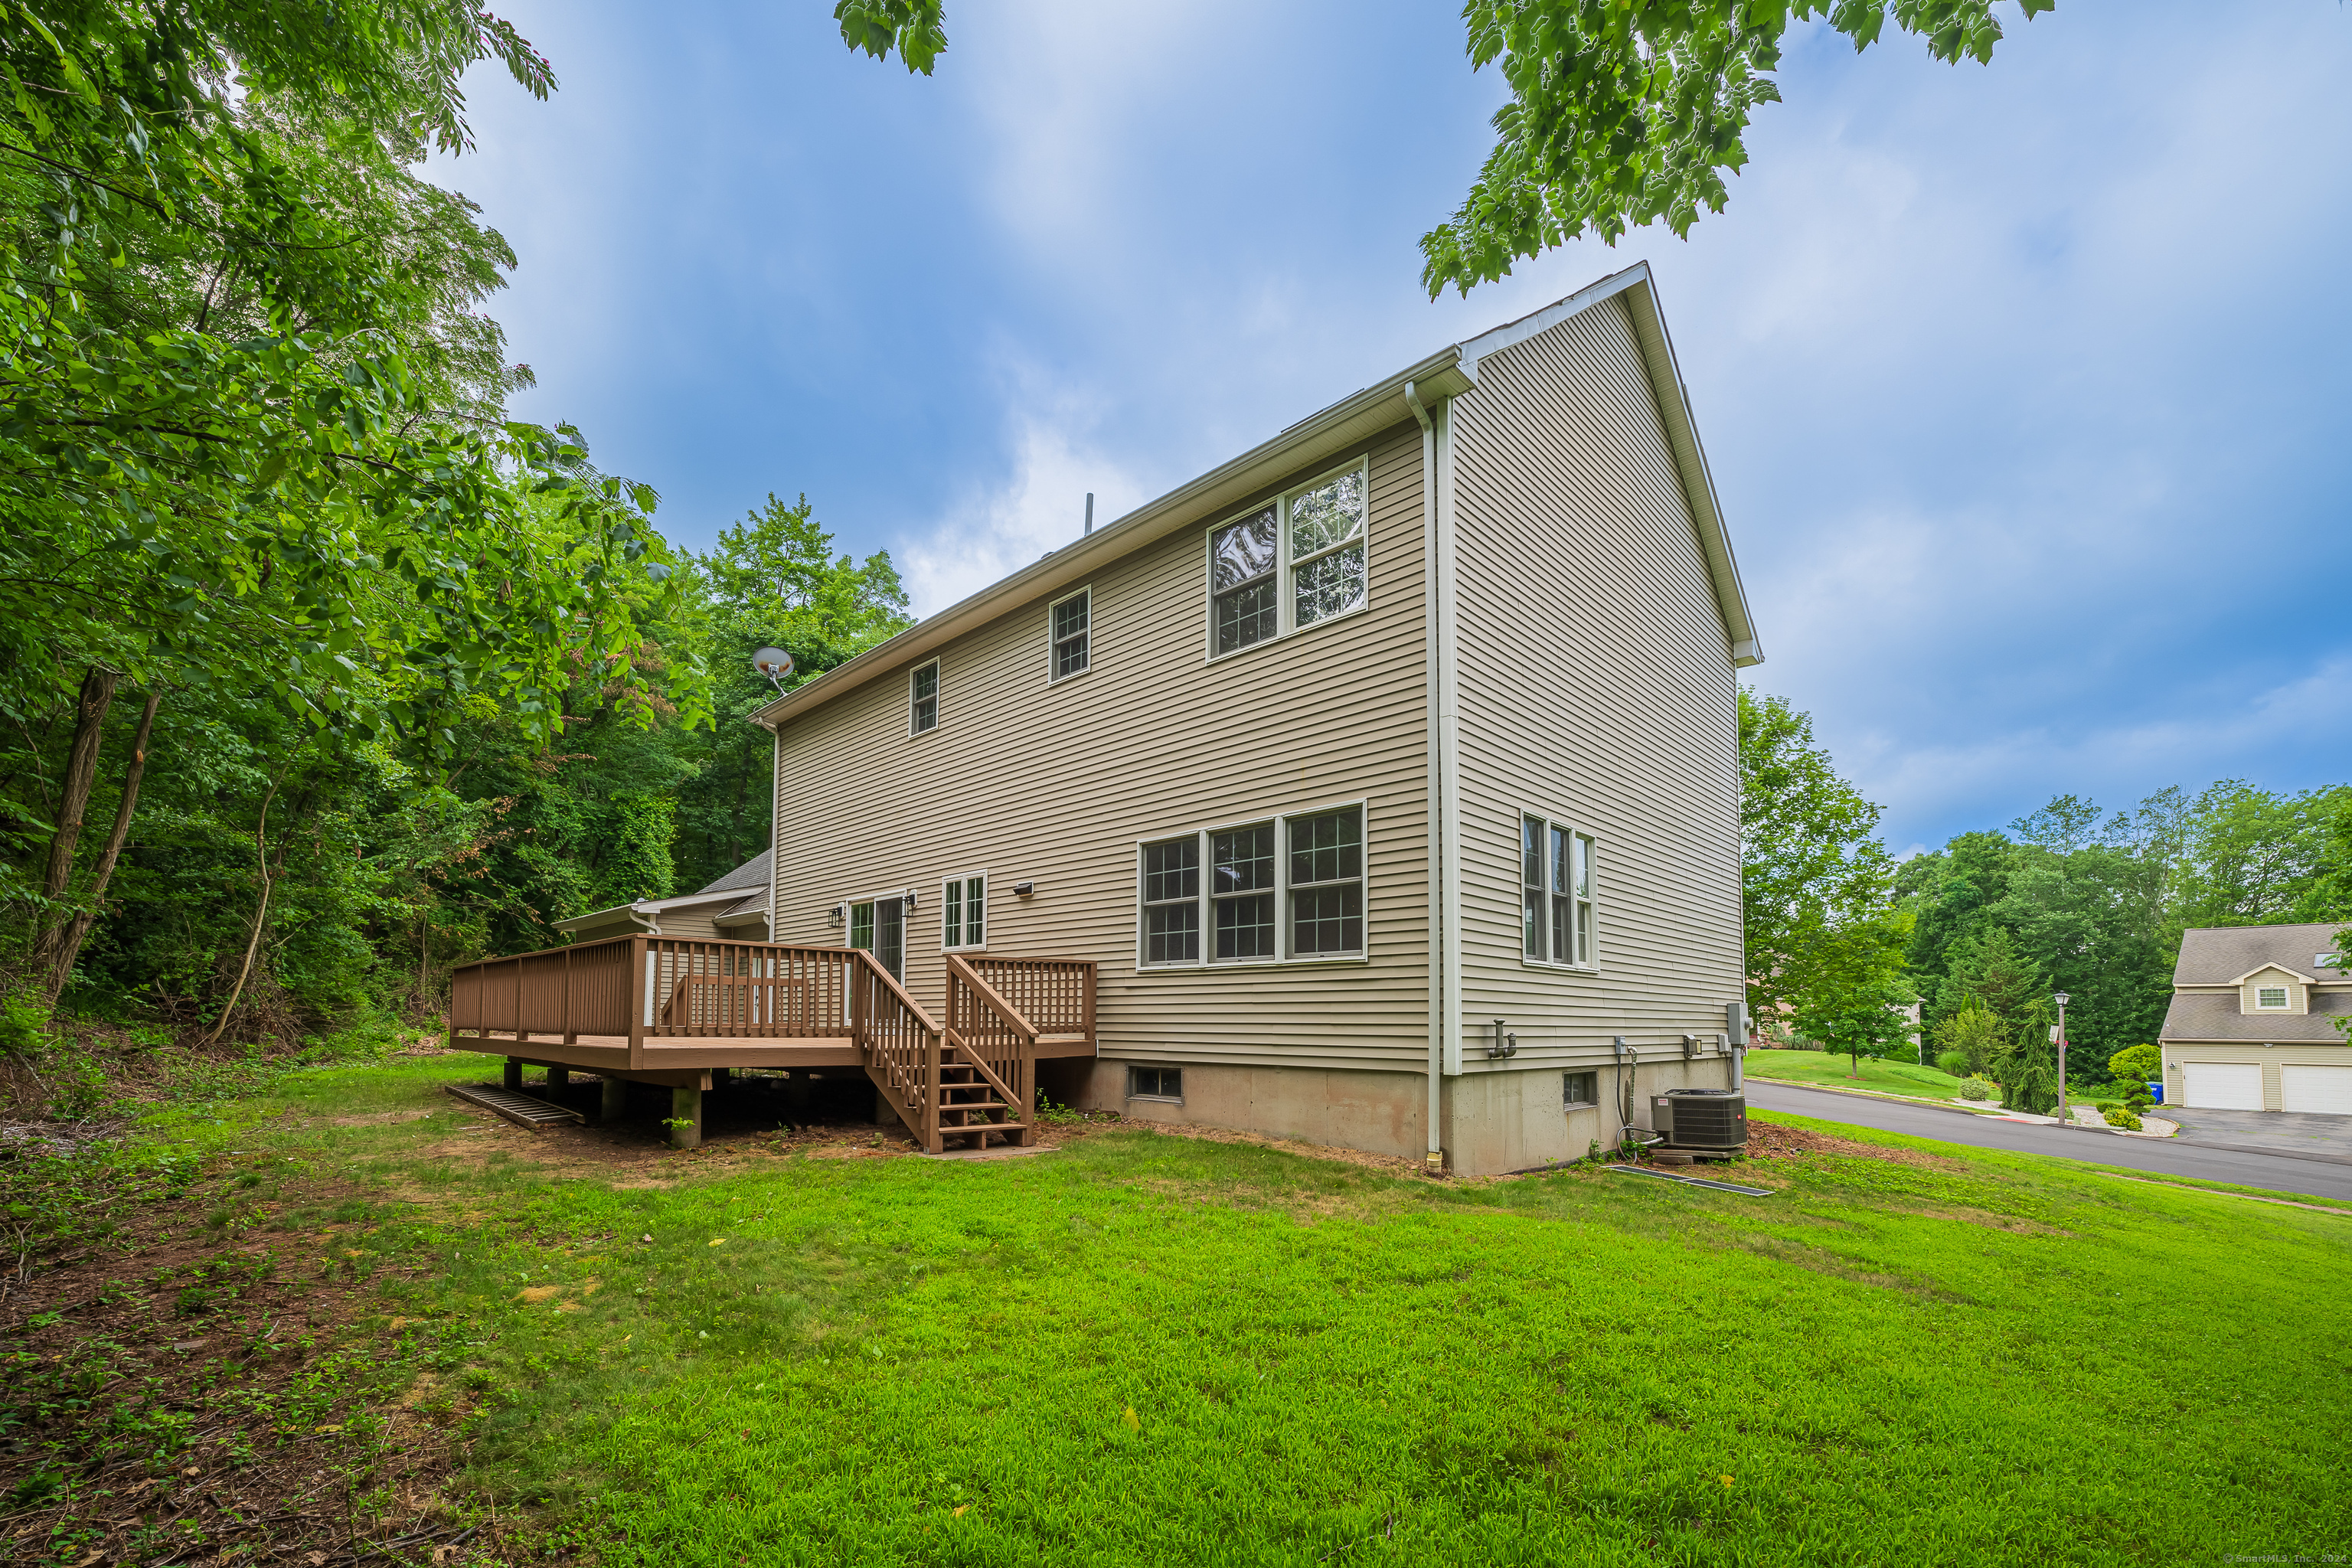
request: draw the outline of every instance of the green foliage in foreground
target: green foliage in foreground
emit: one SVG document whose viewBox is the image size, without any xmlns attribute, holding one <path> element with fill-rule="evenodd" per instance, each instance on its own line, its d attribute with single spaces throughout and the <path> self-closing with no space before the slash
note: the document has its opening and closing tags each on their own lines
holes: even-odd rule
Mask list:
<svg viewBox="0 0 2352 1568">
<path fill-rule="evenodd" d="M 2352 1287 L 2347 1220 L 1974 1150 L 1937 1168 L 1832 1157 L 1752 1167 L 1784 1191 L 1753 1199 L 1586 1170 L 1488 1185 L 1439 1185 L 1255 1148 L 1124 1133 L 1001 1164 L 710 1155 L 667 1162 L 667 1187 L 555 1175 L 504 1157 L 453 1158 L 439 1063 L 288 1078 L 278 1099 L 177 1130 L 197 1144 L 325 1162 L 404 1192 L 372 1240 L 390 1268 L 423 1266 L 400 1310 L 467 1328 L 498 1402 L 477 1433 L 481 1479 L 571 1514 L 614 1563 L 2063 1563 L 2212 1559 L 2343 1536 L 2338 1455 L 2352 1431 L 2352 1372 L 2318 1337 L 2276 1332 Z M 322 1121 L 406 1108 L 430 1120 L 335 1127 Z M 1840 1136 L 1913 1149 L 1932 1146 L 1839 1128 Z"/>
</svg>

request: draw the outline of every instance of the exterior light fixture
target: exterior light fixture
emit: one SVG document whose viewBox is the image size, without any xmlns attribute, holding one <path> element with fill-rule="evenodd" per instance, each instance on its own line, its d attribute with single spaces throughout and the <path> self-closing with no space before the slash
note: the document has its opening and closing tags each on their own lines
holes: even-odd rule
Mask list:
<svg viewBox="0 0 2352 1568">
<path fill-rule="evenodd" d="M 2066 1086 L 2066 1056 L 2065 1009 L 2071 998 L 2067 993 L 2058 992 L 2052 997 L 2058 1009 L 2058 1023 L 2053 1032 L 2057 1049 L 2058 1088 L 2057 1119 L 2059 1127 L 2063 1128 L 2073 1126 Z"/>
</svg>

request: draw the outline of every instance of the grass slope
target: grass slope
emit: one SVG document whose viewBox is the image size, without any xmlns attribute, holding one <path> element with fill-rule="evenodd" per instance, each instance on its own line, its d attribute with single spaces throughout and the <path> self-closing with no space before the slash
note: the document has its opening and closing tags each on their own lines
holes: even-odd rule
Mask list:
<svg viewBox="0 0 2352 1568">
<path fill-rule="evenodd" d="M 205 1149 L 340 1169 L 386 1198 L 368 1248 L 417 1272 L 401 1290 L 493 1401 L 474 1436 L 484 1479 L 573 1518 L 610 1563 L 1833 1563 L 2175 1561 L 2310 1550 L 2347 1538 L 2340 1457 L 2352 1427 L 2352 1352 L 2327 1328 L 2352 1285 L 2352 1220 L 2106 1178 L 2060 1163 L 1832 1129 L 1909 1160 L 1818 1157 L 1744 1167 L 1781 1191 L 1755 1199 L 1584 1170 L 1484 1185 L 1441 1185 L 1269 1150 L 1136 1132 L 1088 1137 L 1036 1158 L 982 1164 L 712 1152 L 600 1172 L 503 1125 L 457 1134 L 439 1063 L 292 1078 L 274 1098 L 167 1131 Z"/>
<path fill-rule="evenodd" d="M 1861 1058 L 1858 1077 L 1851 1076 L 1854 1068 L 1850 1057 L 1807 1051 L 1774 1050 L 1748 1052 L 1744 1059 L 1746 1071 L 1753 1076 L 1808 1085 L 1855 1089 L 1912 1097 L 1957 1100 L 1962 1079 L 1931 1067 Z"/>
</svg>

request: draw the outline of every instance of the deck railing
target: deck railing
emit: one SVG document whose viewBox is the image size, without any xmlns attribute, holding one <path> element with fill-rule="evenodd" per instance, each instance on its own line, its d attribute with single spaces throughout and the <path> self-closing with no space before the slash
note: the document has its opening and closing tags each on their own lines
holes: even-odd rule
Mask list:
<svg viewBox="0 0 2352 1568">
<path fill-rule="evenodd" d="M 892 1098 L 921 1143 L 937 1152 L 946 1133 L 980 1125 L 957 1104 L 996 1104 L 981 1119 L 1019 1123 L 1024 1143 L 1034 1121 L 1035 1062 L 1041 1036 L 1094 1034 L 1096 966 L 1090 962 L 948 954 L 946 1021 L 932 1016 L 868 951 L 634 935 L 470 963 L 452 975 L 451 1036 L 514 1040 L 519 1049 L 535 1037 L 574 1044 L 583 1036 L 627 1042 L 629 1068 L 644 1068 L 647 1040 L 705 1038 L 853 1038 L 877 1089 Z M 953 1056 L 956 1068 L 943 1083 L 942 1056 Z"/>
<path fill-rule="evenodd" d="M 720 1037 L 745 1038 L 845 1037 L 854 1037 L 851 977 L 872 962 L 855 950 L 628 935 L 536 952 L 478 961 L 453 973 L 450 1013 L 452 1032 L 483 1037 L 553 1037 L 570 1045 L 584 1035 L 626 1038 L 637 1067 L 646 1039 Z"/>
<path fill-rule="evenodd" d="M 1008 1108 L 1001 1120 L 1017 1122 L 1024 1130 L 1020 1142 L 1030 1142 L 1025 1131 L 1034 1125 L 1034 1067 L 1039 1029 L 963 957 L 952 954 L 947 956 L 947 1037 L 983 1078 L 994 1099 Z M 950 1117 L 967 1125 L 975 1125 L 969 1117 Z"/>
<path fill-rule="evenodd" d="M 851 1009 L 853 1031 L 865 1053 L 868 1074 L 879 1090 L 893 1100 L 911 1131 L 929 1152 L 939 1152 L 939 1089 L 943 1041 L 941 1026 L 867 951 L 845 949 L 857 963 L 851 972 Z"/>
<path fill-rule="evenodd" d="M 1097 966 L 1092 961 L 1017 958 L 973 954 L 961 956 L 971 971 L 1041 1034 L 1094 1034 Z"/>
</svg>

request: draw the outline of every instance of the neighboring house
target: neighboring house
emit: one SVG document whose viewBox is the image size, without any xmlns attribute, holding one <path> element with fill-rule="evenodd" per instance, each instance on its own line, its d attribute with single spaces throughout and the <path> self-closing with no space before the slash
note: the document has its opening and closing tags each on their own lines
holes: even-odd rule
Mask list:
<svg viewBox="0 0 2352 1568">
<path fill-rule="evenodd" d="M 659 936 L 765 942 L 770 939 L 769 913 L 773 853 L 770 848 L 693 893 L 660 900 L 641 900 L 554 922 L 574 943 L 640 932 Z"/>
<path fill-rule="evenodd" d="M 2161 1034 L 2166 1101 L 2193 1108 L 2352 1114 L 2352 1046 L 2338 1025 L 2352 1013 L 2352 976 L 2340 966 L 2333 940 L 2345 922 L 2188 930 L 2184 933 L 2172 1000 Z"/>
<path fill-rule="evenodd" d="M 793 690 L 752 716 L 775 731 L 774 942 L 866 951 L 917 999 L 950 990 L 949 956 L 1090 962 L 1100 991 L 1088 1054 L 1040 1062 L 1040 1082 L 1059 1100 L 1143 1119 L 1229 1126 L 1498 1172 L 1583 1156 L 1666 1088 L 1728 1086 L 1743 970 L 1735 671 L 1761 660 L 1755 629 L 1646 266 L 1635 266 L 1527 318 L 1430 356 Z M 627 910 L 672 930 L 679 899 Z"/>
</svg>

